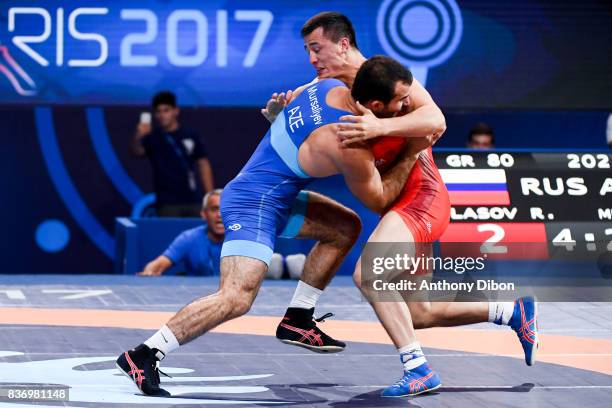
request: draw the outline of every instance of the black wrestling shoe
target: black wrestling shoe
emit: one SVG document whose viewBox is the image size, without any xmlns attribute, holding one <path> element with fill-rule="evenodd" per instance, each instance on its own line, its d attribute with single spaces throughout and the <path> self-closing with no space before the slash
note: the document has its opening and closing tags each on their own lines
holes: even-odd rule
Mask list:
<svg viewBox="0 0 612 408">
<path fill-rule="evenodd" d="M 124 352 L 116 361 L 116 366 L 121 372 L 132 380 L 143 394 L 151 396 L 165 397 L 169 397 L 170 393 L 159 387 L 160 381 L 158 363 L 165 355 L 159 350 L 154 348 L 152 349 L 142 343 L 134 349 Z"/>
<path fill-rule="evenodd" d="M 322 322 L 327 318 L 334 315 L 330 312 L 317 319 L 313 319 L 314 308 L 309 309 L 295 308 L 288 308 L 286 313 L 283 319 L 277 327 L 276 336 L 283 343 L 306 348 L 314 352 L 323 353 L 333 353 L 343 351 L 346 346 L 344 342 L 338 341 L 332 338 L 327 335 L 317 327 L 316 322 Z"/>
</svg>

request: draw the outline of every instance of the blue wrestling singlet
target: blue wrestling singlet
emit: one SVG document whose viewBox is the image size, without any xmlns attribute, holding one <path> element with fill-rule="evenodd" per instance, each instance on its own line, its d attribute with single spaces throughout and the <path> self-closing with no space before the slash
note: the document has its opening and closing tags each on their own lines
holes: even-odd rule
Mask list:
<svg viewBox="0 0 612 408">
<path fill-rule="evenodd" d="M 277 235 L 291 239 L 297 235 L 302 225 L 306 211 L 309 193 L 301 190 L 314 179 L 303 171 L 298 162 L 298 151 L 301 145 L 313 131 L 324 125 L 338 122 L 340 117 L 348 113 L 327 105 L 326 98 L 329 91 L 338 86 L 346 87 L 341 81 L 334 79 L 325 79 L 308 87 L 279 114 L 243 169 L 224 189 L 221 198 L 221 213 L 225 229 L 225 238 L 220 257 L 233 256 L 244 256 L 258 259 L 269 265 Z"/>
</svg>

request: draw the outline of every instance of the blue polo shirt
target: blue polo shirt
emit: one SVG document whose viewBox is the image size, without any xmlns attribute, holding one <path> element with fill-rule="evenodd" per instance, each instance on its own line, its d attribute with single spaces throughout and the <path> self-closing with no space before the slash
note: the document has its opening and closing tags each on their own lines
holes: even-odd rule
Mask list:
<svg viewBox="0 0 612 408">
<path fill-rule="evenodd" d="M 180 234 L 170 245 L 162 255 L 171 260 L 174 265 L 184 261 L 187 275 L 194 276 L 220 276 L 220 254 L 223 241 L 217 243 L 210 240 L 207 234 L 207 226 L 200 226 L 195 228 L 187 230 Z"/>
</svg>

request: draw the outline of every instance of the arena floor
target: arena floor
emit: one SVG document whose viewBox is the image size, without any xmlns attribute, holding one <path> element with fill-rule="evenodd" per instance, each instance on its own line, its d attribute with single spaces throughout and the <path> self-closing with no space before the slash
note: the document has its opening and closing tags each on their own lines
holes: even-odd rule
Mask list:
<svg viewBox="0 0 612 408">
<path fill-rule="evenodd" d="M 380 389 L 399 379 L 401 368 L 396 352 L 367 303 L 363 302 L 349 278 L 337 277 L 318 303 L 318 316 L 331 310 L 336 316 L 322 324 L 327 332 L 350 343 L 345 352 L 331 355 L 318 354 L 282 344 L 273 337 L 276 325 L 291 297 L 295 281 L 266 281 L 251 311 L 247 316 L 225 324 L 167 357 L 161 369 L 174 378 L 162 378 L 163 387 L 172 393 L 173 398 L 151 398 L 138 394 L 134 385 L 114 368 L 114 360 L 119 353 L 140 343 L 162 325 L 174 312 L 194 298 L 213 292 L 216 288 L 216 280 L 201 278 L 144 278 L 119 276 L 61 275 L 45 276 L 3 275 L 0 284 L 0 387 L 9 384 L 50 384 L 69 387 L 70 400 L 66 402 L 19 402 L 0 397 L 0 407 L 38 406 L 101 407 L 111 406 L 122 407 L 227 405 L 232 406 L 365 407 L 410 406 L 419 407 L 611 407 L 612 400 L 612 303 L 541 303 L 540 308 L 541 345 L 537 365 L 526 367 L 516 335 L 507 328 L 484 324 L 455 329 L 435 329 L 419 331 L 419 337 L 429 360 L 442 377 L 443 387 L 436 393 L 413 398 L 379 398 Z"/>
</svg>

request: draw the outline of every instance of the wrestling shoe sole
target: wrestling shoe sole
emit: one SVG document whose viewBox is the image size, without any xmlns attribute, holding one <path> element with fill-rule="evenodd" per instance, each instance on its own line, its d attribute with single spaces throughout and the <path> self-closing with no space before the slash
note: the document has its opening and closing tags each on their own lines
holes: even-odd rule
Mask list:
<svg viewBox="0 0 612 408">
<path fill-rule="evenodd" d="M 138 386 L 136 383 L 134 378 L 122 369 L 118 363 L 115 364 L 117 368 L 123 375 L 127 377 L 136 388 L 140 394 L 151 397 L 162 397 L 162 398 L 166 397 L 170 397 L 171 395 L 168 391 L 161 389 L 167 393 L 168 394 L 164 394 L 154 395 L 144 393 Z"/>
<path fill-rule="evenodd" d="M 139 393 L 143 395 L 147 395 L 140 389 L 136 383 L 134 378 L 122 369 L 120 365 L 117 363 L 115 364 L 119 371 L 125 376 L 130 379 L 130 382 L 135 386 Z"/>
<path fill-rule="evenodd" d="M 407 394 L 397 395 L 387 396 L 381 395 L 382 398 L 393 398 L 408 397 L 412 397 L 427 393 L 432 392 L 438 389 L 442 386 L 442 382 L 436 386 L 435 387 L 412 394 L 408 393 Z"/>
<path fill-rule="evenodd" d="M 315 346 L 302 343 L 297 341 L 284 339 L 277 339 L 285 344 L 296 346 L 308 349 L 308 350 L 319 353 L 335 353 L 343 351 L 344 347 L 335 346 L 331 345 L 325 346 Z"/>
<path fill-rule="evenodd" d="M 532 350 L 531 357 L 528 365 L 531 366 L 535 365 L 537 353 L 539 346 L 539 338 L 538 315 L 538 303 L 536 299 L 534 297 L 534 313 L 535 329 L 534 338 L 535 336 L 534 346 Z"/>
</svg>

